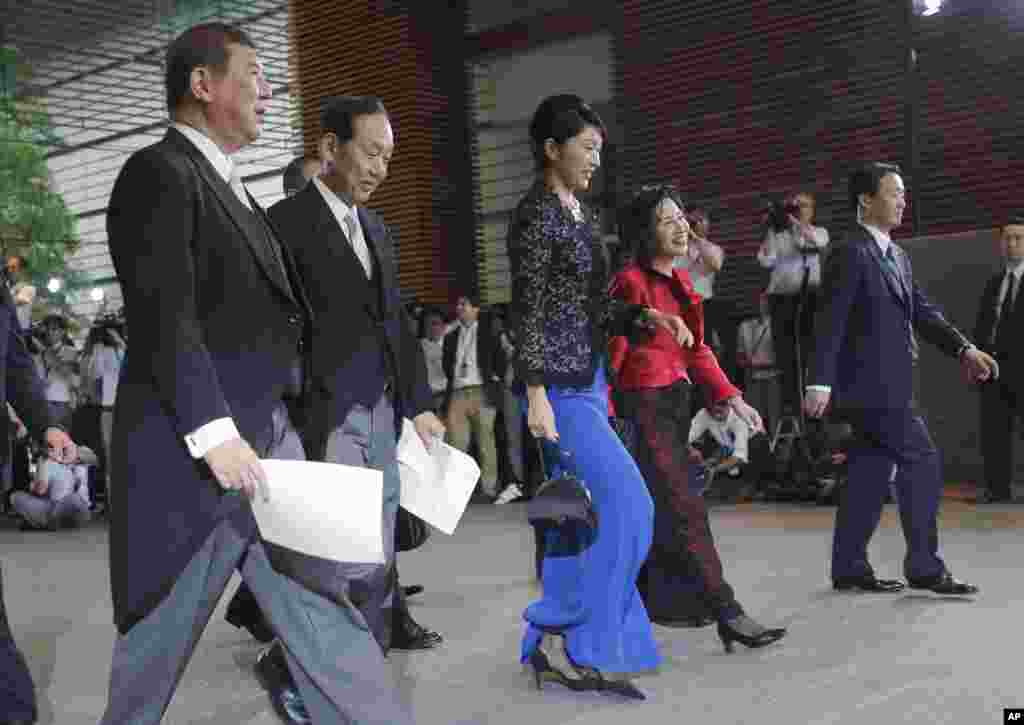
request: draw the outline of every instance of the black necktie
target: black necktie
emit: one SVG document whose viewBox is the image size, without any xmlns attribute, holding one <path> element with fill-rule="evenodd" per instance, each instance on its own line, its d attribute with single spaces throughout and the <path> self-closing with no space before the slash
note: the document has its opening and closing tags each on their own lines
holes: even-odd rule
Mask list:
<svg viewBox="0 0 1024 725">
<path fill-rule="evenodd" d="M 1006 274 L 1006 291 L 1000 309 L 996 328 L 995 339 L 995 349 L 1000 352 L 1004 352 L 1008 350 L 1009 346 L 1010 330 L 1011 326 L 1010 321 L 1013 312 L 1014 302 L 1015 284 L 1017 280 L 1016 275 L 1008 271 Z"/>
<path fill-rule="evenodd" d="M 887 267 L 893 278 L 900 293 L 901 297 L 905 297 L 905 288 L 903 284 L 902 276 L 894 255 L 892 244 L 890 243 L 886 250 L 884 257 L 887 263 Z"/>
</svg>

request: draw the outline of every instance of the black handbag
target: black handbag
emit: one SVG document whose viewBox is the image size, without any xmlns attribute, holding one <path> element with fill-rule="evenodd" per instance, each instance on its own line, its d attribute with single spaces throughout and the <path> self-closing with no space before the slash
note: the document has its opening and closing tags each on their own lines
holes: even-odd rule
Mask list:
<svg viewBox="0 0 1024 725">
<path fill-rule="evenodd" d="M 423 545 L 430 536 L 430 529 L 422 519 L 399 506 L 397 511 L 395 533 L 395 547 L 397 552 L 404 552 L 416 549 Z"/>
<path fill-rule="evenodd" d="M 527 518 L 531 524 L 538 527 L 561 526 L 576 524 L 595 531 L 598 525 L 597 514 L 593 506 L 591 494 L 585 483 L 569 469 L 573 468 L 570 453 L 554 446 L 560 459 L 562 473 L 559 477 L 548 478 L 544 467 L 544 450 L 540 450 L 541 470 L 545 480 L 538 488 L 527 504 Z M 538 439 L 537 445 L 542 446 Z"/>
</svg>

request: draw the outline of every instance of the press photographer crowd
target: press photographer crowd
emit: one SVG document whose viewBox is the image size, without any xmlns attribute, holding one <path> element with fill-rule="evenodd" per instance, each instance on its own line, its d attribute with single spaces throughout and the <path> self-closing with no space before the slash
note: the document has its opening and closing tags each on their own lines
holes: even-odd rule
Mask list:
<svg viewBox="0 0 1024 725">
<path fill-rule="evenodd" d="M 28 428 L 8 401 L 7 408 L 11 432 L 3 479 L 3 508 L 20 516 L 23 530 L 51 530 L 77 526 L 88 520 L 94 512 L 102 513 L 109 504 L 109 462 L 114 410 L 119 376 L 127 347 L 125 322 L 122 313 L 99 315 L 87 330 L 80 349 L 72 338 L 69 318 L 58 314 L 48 314 L 24 330 L 24 341 L 43 386 L 43 393 L 53 422 L 67 431 L 78 444 L 79 459 L 62 465 L 48 459 L 46 450 L 28 435 Z M 63 479 L 61 484 L 50 483 L 57 478 Z"/>
<path fill-rule="evenodd" d="M 970 598 L 979 587 L 955 578 L 937 551 L 941 461 L 912 392 L 920 339 L 956 361 L 992 417 L 1019 418 L 1022 316 L 1019 289 L 1024 260 L 1024 217 L 1006 217 L 998 230 L 1005 265 L 990 280 L 971 339 L 955 328 L 916 283 L 907 253 L 889 236 L 902 222 L 907 192 L 900 167 L 882 162 L 852 163 L 845 190 L 849 227 L 835 237 L 816 223 L 814 190 L 799 188 L 766 208 L 757 258 L 768 284 L 752 299 L 758 314 L 742 320 L 718 291 L 731 261 L 711 210 L 686 201 L 701 192 L 664 181 L 626 190 L 615 213 L 617 244 L 610 250 L 586 196 L 609 135 L 600 114 L 579 95 L 549 95 L 534 109 L 528 131 L 536 178 L 510 216 L 507 235 L 512 284 L 509 304 L 487 304 L 470 284 L 447 307 L 413 303 L 399 290 L 394 236 L 372 207 L 372 196 L 387 177 L 397 142 L 384 101 L 368 95 L 325 98 L 316 150 L 283 170 L 285 198 L 264 211 L 240 178 L 231 154 L 258 139 L 271 94 L 253 40 L 239 28 L 209 22 L 184 31 L 167 49 L 165 88 L 171 122 L 162 140 L 132 154 L 119 173 L 107 214 L 110 251 L 124 298 L 124 310 L 99 317 L 84 331 L 58 313 L 32 321 L 33 296 L 16 274 L 25 261 L 11 259 L 0 317 L 12 451 L 5 471 L 3 505 L 27 532 L 109 524 L 111 591 L 116 632 L 104 724 L 160 723 L 206 624 L 235 572 L 242 578 L 225 618 L 263 643 L 254 672 L 283 721 L 411 725 L 411 705 L 398 695 L 387 653 L 435 649 L 444 637 L 414 619 L 407 604 L 424 586 L 400 582 L 395 553 L 421 546 L 427 525 L 400 507 L 399 436 L 406 419 L 429 452 L 442 439 L 478 461 L 477 512 L 498 518 L 519 501 L 534 532 L 535 550 L 510 554 L 532 562 L 540 594 L 525 610 L 521 647 L 506 656 L 527 666 L 538 689 L 551 684 L 633 700 L 647 699 L 632 676 L 663 661 L 651 622 L 668 627 L 713 627 L 725 652 L 781 645 L 788 628 L 763 623 L 743 607 L 725 575 L 708 511 L 711 503 L 795 500 L 837 505 L 829 577 L 834 591 L 892 593 L 908 588 Z M 353 563 L 315 557 L 262 538 L 251 502 L 271 497 L 262 458 L 366 467 L 381 472 L 383 564 Z M 30 723 L 38 717 L 28 670 L 0 616 L 0 723 Z M 889 496 L 898 499 L 906 551 L 904 581 L 876 577 L 867 549 Z M 985 424 L 987 503 L 1010 499 L 1009 436 Z"/>
</svg>

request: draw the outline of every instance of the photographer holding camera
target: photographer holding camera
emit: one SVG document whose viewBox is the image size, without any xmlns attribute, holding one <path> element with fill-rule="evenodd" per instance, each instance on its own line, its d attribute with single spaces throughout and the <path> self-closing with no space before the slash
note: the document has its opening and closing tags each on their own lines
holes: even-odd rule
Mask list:
<svg viewBox="0 0 1024 725">
<path fill-rule="evenodd" d="M 45 394 L 53 421 L 58 425 L 70 431 L 74 406 L 74 394 L 79 382 L 79 355 L 69 335 L 69 321 L 59 314 L 50 313 L 39 324 L 32 327 L 29 332 L 28 348 L 34 354 L 38 374 L 45 384 Z"/>
<path fill-rule="evenodd" d="M 757 256 L 759 263 L 772 271 L 767 291 L 771 311 L 772 331 L 777 363 L 781 373 L 783 414 L 798 414 L 802 397 L 801 382 L 802 372 L 810 355 L 813 342 L 814 319 L 821 278 L 821 257 L 829 242 L 828 230 L 814 225 L 815 198 L 812 192 L 800 191 L 788 195 L 783 202 L 773 204 L 767 215 L 766 234 Z"/>
</svg>

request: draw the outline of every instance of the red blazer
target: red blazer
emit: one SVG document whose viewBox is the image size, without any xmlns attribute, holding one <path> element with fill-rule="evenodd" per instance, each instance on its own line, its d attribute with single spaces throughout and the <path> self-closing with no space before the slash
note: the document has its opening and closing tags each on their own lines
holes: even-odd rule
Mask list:
<svg viewBox="0 0 1024 725">
<path fill-rule="evenodd" d="M 632 304 L 644 305 L 682 318 L 696 338 L 691 348 L 682 348 L 664 328 L 659 327 L 653 332 L 638 333 L 633 339 L 614 337 L 609 344 L 610 366 L 615 371 L 617 388 L 623 390 L 666 387 L 684 378 L 703 387 L 713 403 L 740 393 L 722 371 L 714 354 L 704 340 L 704 324 L 701 297 L 695 292 L 687 271 L 675 268 L 671 277 L 631 263 L 618 273 L 612 283 L 612 295 Z"/>
</svg>

